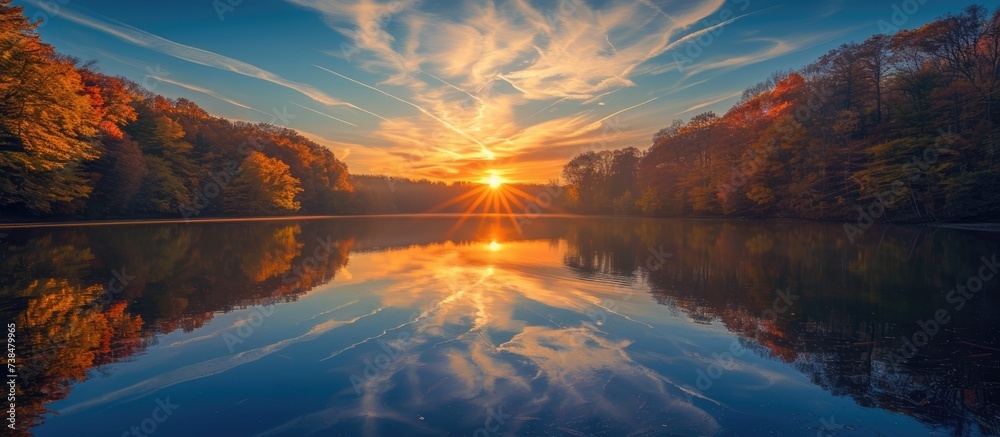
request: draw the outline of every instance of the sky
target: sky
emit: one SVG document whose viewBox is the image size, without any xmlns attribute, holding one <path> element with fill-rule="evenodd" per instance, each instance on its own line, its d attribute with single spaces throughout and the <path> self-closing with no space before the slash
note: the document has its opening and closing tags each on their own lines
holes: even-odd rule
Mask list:
<svg viewBox="0 0 1000 437">
<path fill-rule="evenodd" d="M 60 52 L 97 63 L 103 73 L 124 76 L 165 97 L 190 99 L 212 114 L 230 119 L 283 125 L 332 150 L 356 174 L 378 174 L 446 181 L 481 180 L 491 173 L 509 182 L 545 182 L 559 176 L 563 164 L 582 152 L 629 147 L 648 148 L 653 134 L 676 119 L 686 120 L 707 110 L 721 114 L 739 100 L 741 92 L 776 71 L 801 68 L 836 46 L 890 30 L 912 28 L 976 2 L 911 0 L 836 0 L 821 2 L 784 2 L 765 0 L 481 0 L 459 1 L 375 0 L 175 0 L 168 2 L 92 0 L 15 0 L 32 19 L 43 19 L 38 33 Z"/>
</svg>

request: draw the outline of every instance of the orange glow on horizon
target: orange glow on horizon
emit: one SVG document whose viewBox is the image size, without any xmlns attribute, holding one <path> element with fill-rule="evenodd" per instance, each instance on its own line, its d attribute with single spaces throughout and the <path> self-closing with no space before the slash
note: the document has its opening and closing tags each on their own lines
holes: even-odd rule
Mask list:
<svg viewBox="0 0 1000 437">
<path fill-rule="evenodd" d="M 533 196 L 512 185 L 495 170 L 488 170 L 487 175 L 480 181 L 482 185 L 440 204 L 427 212 L 433 213 L 456 204 L 463 204 L 464 209 L 462 218 L 448 231 L 449 235 L 457 229 L 470 217 L 476 215 L 482 216 L 479 224 L 484 225 L 488 216 L 493 216 L 495 220 L 508 220 L 517 232 L 521 232 L 518 216 L 526 214 L 533 201 Z M 500 247 L 499 243 L 488 246 L 494 251 Z"/>
<path fill-rule="evenodd" d="M 495 173 L 492 173 L 484 179 L 483 182 L 493 189 L 498 189 L 503 185 L 504 181 L 502 178 Z"/>
</svg>

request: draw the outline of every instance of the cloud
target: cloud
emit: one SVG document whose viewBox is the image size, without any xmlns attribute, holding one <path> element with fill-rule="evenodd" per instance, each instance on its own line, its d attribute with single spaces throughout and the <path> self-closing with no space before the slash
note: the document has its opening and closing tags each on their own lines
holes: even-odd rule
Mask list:
<svg viewBox="0 0 1000 437">
<path fill-rule="evenodd" d="M 355 51 L 366 51 L 375 54 L 378 61 L 367 63 L 371 67 L 385 67 L 396 71 L 401 76 L 390 79 L 386 82 L 393 83 L 398 81 L 407 73 L 419 71 L 419 61 L 399 54 L 391 46 L 396 39 L 383 28 L 396 16 L 416 3 L 411 0 L 395 0 L 384 2 L 368 0 L 345 1 L 303 0 L 287 0 L 294 5 L 320 12 L 327 24 L 348 40 L 340 46 L 340 55 L 350 58 Z"/>
<path fill-rule="evenodd" d="M 599 125 L 607 120 L 620 114 L 635 108 L 645 105 L 658 99 L 660 97 L 654 97 L 645 101 L 628 107 L 615 112 L 592 123 L 586 126 L 583 130 L 593 130 L 601 126 Z"/>
<path fill-rule="evenodd" d="M 226 355 L 191 364 L 141 381 L 124 388 L 106 393 L 92 399 L 69 405 L 58 411 L 62 414 L 70 414 L 120 399 L 135 396 L 143 396 L 179 384 L 224 373 L 234 368 L 257 361 L 297 343 L 311 341 L 337 328 L 355 323 L 362 319 L 376 314 L 387 307 L 380 307 L 367 314 L 348 320 L 328 320 L 315 325 L 307 332 L 296 337 L 288 338 L 256 348 L 230 355 Z"/>
<path fill-rule="evenodd" d="M 448 180 L 469 179 L 488 169 L 503 170 L 508 177 L 538 183 L 556 175 L 560 166 L 583 148 L 609 148 L 644 144 L 657 127 L 648 125 L 671 115 L 681 115 L 730 99 L 734 83 L 699 94 L 693 91 L 715 85 L 706 83 L 722 73 L 783 56 L 857 29 L 843 29 L 823 35 L 790 35 L 779 28 L 766 37 L 740 41 L 729 26 L 761 19 L 770 8 L 754 11 L 725 0 L 610 0 L 599 2 L 580 0 L 480 0 L 441 7 L 417 0 L 285 0 L 289 4 L 317 15 L 329 29 L 329 42 L 314 34 L 328 54 L 342 59 L 329 65 L 311 59 L 302 65 L 316 65 L 358 87 L 347 91 L 382 94 L 368 97 L 373 109 L 391 106 L 398 115 L 391 119 L 328 95 L 312 85 L 289 81 L 265 70 L 222 55 L 179 44 L 95 14 L 66 11 L 60 16 L 129 42 L 194 63 L 274 82 L 328 105 L 344 105 L 376 117 L 373 124 L 364 124 L 316 106 L 294 104 L 321 116 L 359 128 L 333 132 L 310 129 L 336 140 L 315 136 L 351 158 L 352 170 Z M 669 54 L 724 29 L 733 38 L 679 71 Z M 626 113 L 631 125 L 608 139 L 606 125 Z M 217 94 L 209 94 L 211 86 L 189 88 L 240 105 Z M 672 71 L 670 81 L 654 76 Z"/>
<path fill-rule="evenodd" d="M 561 256 L 540 245 L 502 238 L 476 235 L 477 244 L 462 244 L 454 236 L 451 241 L 373 254 L 358 261 L 355 274 L 361 281 L 377 279 L 389 274 L 398 280 L 385 285 L 372 305 L 411 310 L 414 316 L 385 324 L 371 336 L 334 333 L 342 343 L 333 354 L 339 359 L 325 362 L 331 378 L 347 379 L 361 370 L 374 342 L 407 337 L 407 352 L 363 379 L 360 393 L 355 393 L 353 383 L 332 394 L 331 401 L 303 408 L 300 416 L 267 429 L 256 435 L 307 435 L 328 433 L 337 421 L 363 419 L 419 427 L 437 435 L 446 431 L 413 413 L 459 406 L 501 405 L 520 416 L 542 416 L 555 423 L 569 424 L 585 404 L 590 419 L 639 430 L 649 425 L 647 418 L 607 396 L 608 383 L 629 393 L 640 410 L 648 402 L 648 410 L 672 417 L 669 429 L 678 434 L 715 435 L 722 426 L 705 410 L 718 402 L 689 390 L 690 381 L 672 380 L 672 375 L 656 369 L 662 355 L 687 357 L 682 364 L 698 369 L 708 361 L 693 352 L 698 348 L 673 341 L 660 342 L 655 355 L 636 350 L 630 338 L 621 336 L 616 323 L 599 326 L 587 321 L 551 326 L 543 314 L 571 314 L 584 321 L 594 308 L 604 309 L 609 319 L 630 323 L 630 329 L 648 330 L 646 306 L 626 302 L 617 310 L 608 309 L 602 302 L 621 298 L 622 288 L 616 284 L 596 282 L 585 288 L 566 287 L 553 272 L 564 268 Z M 484 242 L 492 240 L 500 242 L 502 249 L 492 252 Z M 451 427 L 464 427 L 467 418 L 458 417 Z"/>
<path fill-rule="evenodd" d="M 57 16 L 108 34 L 130 43 L 190 62 L 263 80 L 294 90 L 318 102 L 328 105 L 345 105 L 353 107 L 353 105 L 328 95 L 313 86 L 285 79 L 276 74 L 241 61 L 208 51 L 178 43 L 141 30 L 115 20 L 92 13 L 84 15 L 64 5 Z M 41 0 L 25 0 L 36 7 L 43 8 Z"/>
<path fill-rule="evenodd" d="M 318 135 L 302 130 L 296 129 L 297 133 L 310 140 L 333 151 L 336 157 L 344 162 L 351 168 L 351 174 L 363 174 L 378 173 L 378 171 L 373 171 L 373 166 L 377 167 L 380 163 L 389 162 L 393 159 L 386 151 L 376 148 L 370 147 L 357 143 L 330 140 L 322 136 Z M 348 155 L 354 156 L 354 159 L 348 159 Z"/>
<path fill-rule="evenodd" d="M 745 41 L 752 43 L 761 42 L 770 44 L 770 46 L 760 51 L 739 56 L 728 55 L 720 60 L 708 62 L 688 69 L 684 78 L 688 78 L 703 72 L 714 70 L 729 71 L 769 60 L 801 50 L 809 48 L 830 40 L 838 38 L 857 29 L 841 29 L 841 30 L 814 35 L 809 35 L 786 39 L 794 42 L 788 42 L 775 38 L 759 38 Z"/>
<path fill-rule="evenodd" d="M 270 116 L 271 114 L 265 112 L 241 103 L 210 90 L 191 84 L 173 80 L 165 77 L 149 75 L 147 76 L 159 81 L 168 83 L 190 90 L 205 94 L 215 98 L 226 102 L 238 107 L 258 112 L 259 113 Z"/>
<path fill-rule="evenodd" d="M 323 112 L 319 111 L 313 109 L 293 102 L 288 102 L 294 105 L 330 119 L 346 124 L 356 127 L 358 127 L 358 125 L 344 120 Z"/>
<path fill-rule="evenodd" d="M 696 40 L 701 37 L 709 33 L 713 33 L 719 31 L 727 25 L 735 22 L 743 18 L 765 11 L 765 10 L 756 11 L 741 15 L 718 23 L 690 33 L 670 43 L 661 49 L 648 55 L 642 62 L 654 57 L 658 56 L 679 46 Z M 637 64 L 632 67 L 639 66 Z"/>
<path fill-rule="evenodd" d="M 329 69 L 319 66 L 313 65 L 316 67 L 344 79 L 356 84 L 380 93 L 395 100 L 413 107 L 441 124 L 447 128 L 459 134 L 480 146 L 482 151 L 492 160 L 494 154 L 488 150 L 484 144 L 474 137 L 461 129 L 454 126 L 442 119 L 437 117 L 429 111 L 418 105 L 377 88 L 348 77 Z"/>
<path fill-rule="evenodd" d="M 386 78 L 375 85 L 362 83 L 325 68 L 330 72 L 416 109 L 420 114 L 395 118 L 391 123 L 380 123 L 371 140 L 385 146 L 377 149 L 397 158 L 395 163 L 378 163 L 378 167 L 406 176 L 451 179 L 469 178 L 468 171 L 484 172 L 483 154 L 495 159 L 493 166 L 516 165 L 509 176 L 535 181 L 587 144 L 618 145 L 595 137 L 605 121 L 659 99 L 655 97 L 637 104 L 616 104 L 610 95 L 635 86 L 636 68 L 681 43 L 730 24 L 750 14 L 735 17 L 692 31 L 693 26 L 725 7 L 724 0 L 704 2 L 652 2 L 610 1 L 599 7 L 580 0 L 534 3 L 524 0 L 470 2 L 435 14 L 410 1 L 355 0 L 332 2 L 317 0 L 286 0 L 293 5 L 318 13 L 327 26 L 347 41 L 329 54 L 344 58 L 361 71 Z M 607 112 L 585 109 L 569 116 L 555 116 L 545 111 L 561 103 L 603 106 Z M 540 110 L 524 113 L 519 108 L 534 101 L 546 102 Z M 549 171 L 519 158 L 523 155 L 544 160 Z M 619 138 L 647 138 L 647 132 L 620 133 Z"/>
<path fill-rule="evenodd" d="M 744 91 L 737 91 L 737 92 L 719 97 L 715 99 L 692 106 L 683 111 L 673 114 L 675 116 L 701 109 L 705 107 L 713 105 L 742 95 Z"/>
<path fill-rule="evenodd" d="M 803 43 L 789 43 L 776 39 L 761 39 L 760 41 L 771 43 L 770 47 L 756 53 L 752 53 L 740 56 L 728 56 L 722 60 L 706 63 L 689 69 L 685 75 L 685 78 L 693 76 L 706 71 L 719 69 L 730 70 L 754 64 L 777 57 L 782 56 L 795 51 L 802 47 Z"/>
</svg>

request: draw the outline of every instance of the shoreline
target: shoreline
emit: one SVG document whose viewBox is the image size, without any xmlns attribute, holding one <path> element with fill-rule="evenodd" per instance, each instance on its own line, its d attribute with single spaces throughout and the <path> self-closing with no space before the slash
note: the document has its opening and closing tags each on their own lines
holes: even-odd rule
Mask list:
<svg viewBox="0 0 1000 437">
<path fill-rule="evenodd" d="M 467 215 L 472 216 L 509 216 L 502 213 L 473 214 L 451 213 L 411 213 L 409 214 L 370 214 L 348 215 L 323 215 L 289 216 L 239 217 L 224 217 L 189 219 L 160 219 L 156 218 L 142 219 L 120 219 L 98 220 L 15 222 L 0 222 L 0 229 L 40 228 L 55 227 L 90 226 L 110 226 L 156 224 L 187 224 L 210 223 L 282 221 L 364 218 L 415 217 L 459 217 Z M 543 214 L 538 217 L 598 217 L 575 214 Z M 524 214 L 515 214 L 515 218 Z"/>
<path fill-rule="evenodd" d="M 362 218 L 423 217 L 436 217 L 440 218 L 470 216 L 478 217 L 503 216 L 521 217 L 527 214 L 486 213 L 474 214 L 450 213 L 408 213 L 402 214 L 319 215 L 295 216 L 235 217 L 224 217 L 189 219 L 150 218 L 146 219 L 119 219 L 64 221 L 0 222 L 0 229 L 49 228 L 83 226 L 111 226 L 134 225 L 180 224 L 258 222 L 277 221 L 322 220 Z M 849 223 L 836 220 L 822 219 L 722 217 L 653 217 L 554 213 L 536 215 L 531 219 L 544 218 L 642 219 L 690 220 L 753 221 L 780 223 L 824 223 L 828 224 Z M 936 228 L 945 228 L 986 232 L 1000 232 L 1000 222 L 958 222 L 952 223 L 943 222 L 939 223 L 886 223 L 887 225 L 910 226 L 922 226 Z"/>
</svg>

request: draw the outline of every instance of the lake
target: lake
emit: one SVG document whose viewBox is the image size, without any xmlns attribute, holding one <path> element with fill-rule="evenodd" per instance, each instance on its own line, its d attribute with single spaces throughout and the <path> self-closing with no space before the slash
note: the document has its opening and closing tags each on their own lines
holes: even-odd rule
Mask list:
<svg viewBox="0 0 1000 437">
<path fill-rule="evenodd" d="M 924 227 L 875 226 L 850 239 L 838 223 L 543 217 L 516 223 L 506 217 L 376 217 L 5 229 L 0 245 L 0 316 L 16 325 L 17 425 L 23 434 L 42 436 L 110 436 L 501 435 L 994 435 L 1000 432 L 1000 274 L 994 280 L 1000 237 L 995 233 Z"/>
</svg>

